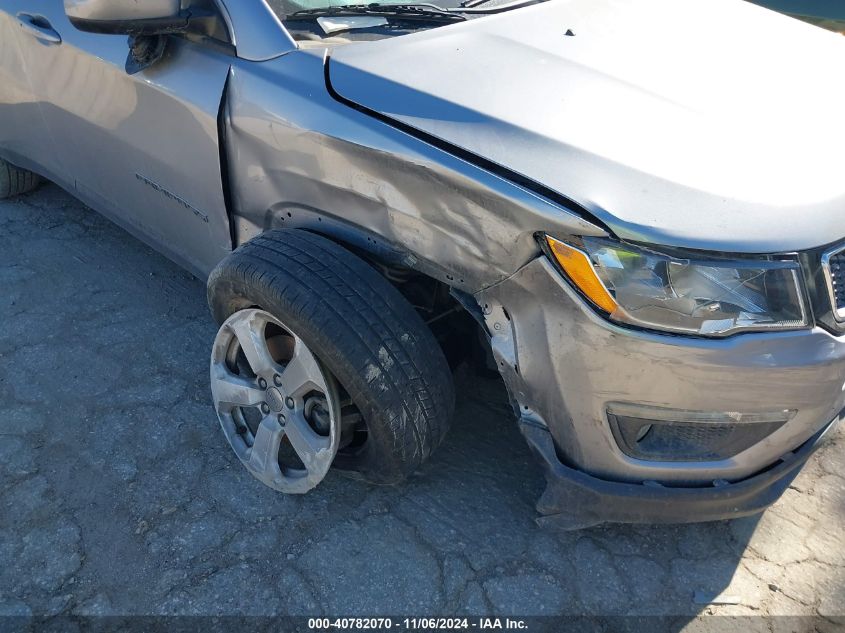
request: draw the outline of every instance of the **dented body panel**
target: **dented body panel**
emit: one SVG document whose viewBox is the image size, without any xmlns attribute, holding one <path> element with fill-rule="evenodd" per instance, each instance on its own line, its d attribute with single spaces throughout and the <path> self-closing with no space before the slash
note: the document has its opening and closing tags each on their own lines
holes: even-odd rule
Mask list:
<svg viewBox="0 0 845 633">
<path fill-rule="evenodd" d="M 549 430 L 567 464 L 608 480 L 633 482 L 652 481 L 680 484 L 698 484 L 719 479 L 738 481 L 757 473 L 761 463 L 774 463 L 789 449 L 799 446 L 845 410 L 842 368 L 845 364 L 845 337 L 838 338 L 821 329 L 773 334 L 750 334 L 716 341 L 632 331 L 613 325 L 587 308 L 546 258 L 536 258 L 506 280 L 475 295 L 478 302 L 485 307 L 495 356 L 525 419 L 533 420 Z M 798 413 L 785 425 L 749 449 L 723 460 L 690 462 L 637 460 L 623 453 L 612 434 L 607 413 L 608 403 L 621 402 L 648 407 L 700 411 L 756 411 L 770 403 Z"/>
<path fill-rule="evenodd" d="M 602 229 L 574 213 L 530 191 L 336 101 L 327 90 L 324 77 L 325 60 L 321 52 L 297 52 L 262 64 L 245 72 L 234 70 L 228 93 L 229 157 L 239 244 L 262 231 L 282 227 L 302 227 L 328 234 L 433 276 L 461 290 L 474 291 L 501 280 L 538 255 L 537 231 L 605 235 Z"/>
</svg>

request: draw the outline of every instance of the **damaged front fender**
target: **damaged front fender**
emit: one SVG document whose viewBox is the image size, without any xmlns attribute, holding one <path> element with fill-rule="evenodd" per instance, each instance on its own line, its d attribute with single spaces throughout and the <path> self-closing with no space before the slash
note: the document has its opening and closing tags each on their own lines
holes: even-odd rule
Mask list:
<svg viewBox="0 0 845 633">
<path fill-rule="evenodd" d="M 303 50 L 233 72 L 228 93 L 228 152 L 237 243 L 242 243 L 262 231 L 282 227 L 306 228 L 363 248 L 379 258 L 388 257 L 463 291 L 473 292 L 504 279 L 539 254 L 534 235 L 539 231 L 565 234 L 606 235 L 605 231 L 574 213 L 526 189 L 335 100 L 326 88 L 323 53 Z"/>
</svg>

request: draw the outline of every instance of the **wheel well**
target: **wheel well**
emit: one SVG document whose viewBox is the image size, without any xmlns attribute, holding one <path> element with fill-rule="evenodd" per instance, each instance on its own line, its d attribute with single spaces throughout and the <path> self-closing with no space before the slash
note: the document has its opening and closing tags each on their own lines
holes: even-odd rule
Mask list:
<svg viewBox="0 0 845 633">
<path fill-rule="evenodd" d="M 450 286 L 445 282 L 408 267 L 392 262 L 388 262 L 371 251 L 328 234 L 318 233 L 355 254 L 368 263 L 399 291 L 414 308 L 432 332 L 453 369 L 465 362 L 481 367 L 495 368 L 488 339 L 482 327 L 461 302 L 456 299 Z"/>
</svg>

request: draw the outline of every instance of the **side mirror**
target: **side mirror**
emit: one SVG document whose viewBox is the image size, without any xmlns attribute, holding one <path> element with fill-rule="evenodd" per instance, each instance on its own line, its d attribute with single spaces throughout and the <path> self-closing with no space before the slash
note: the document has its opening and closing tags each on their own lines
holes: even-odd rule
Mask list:
<svg viewBox="0 0 845 633">
<path fill-rule="evenodd" d="M 82 31 L 104 34 L 123 34 L 134 36 L 159 35 L 182 32 L 188 29 L 191 17 L 190 11 L 182 11 L 180 0 L 64 0 L 65 11 L 73 26 Z"/>
</svg>

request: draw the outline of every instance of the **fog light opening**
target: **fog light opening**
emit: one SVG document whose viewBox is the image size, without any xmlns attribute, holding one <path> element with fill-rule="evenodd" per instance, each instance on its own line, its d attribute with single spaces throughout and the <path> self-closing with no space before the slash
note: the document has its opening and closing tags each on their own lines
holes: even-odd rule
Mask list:
<svg viewBox="0 0 845 633">
<path fill-rule="evenodd" d="M 626 403 L 612 403 L 607 406 L 607 415 L 614 438 L 622 452 L 632 458 L 646 461 L 687 462 L 719 461 L 730 458 L 751 447 L 779 429 L 797 413 L 793 410 L 783 410 L 770 412 L 708 412 L 666 409 Z"/>
</svg>

